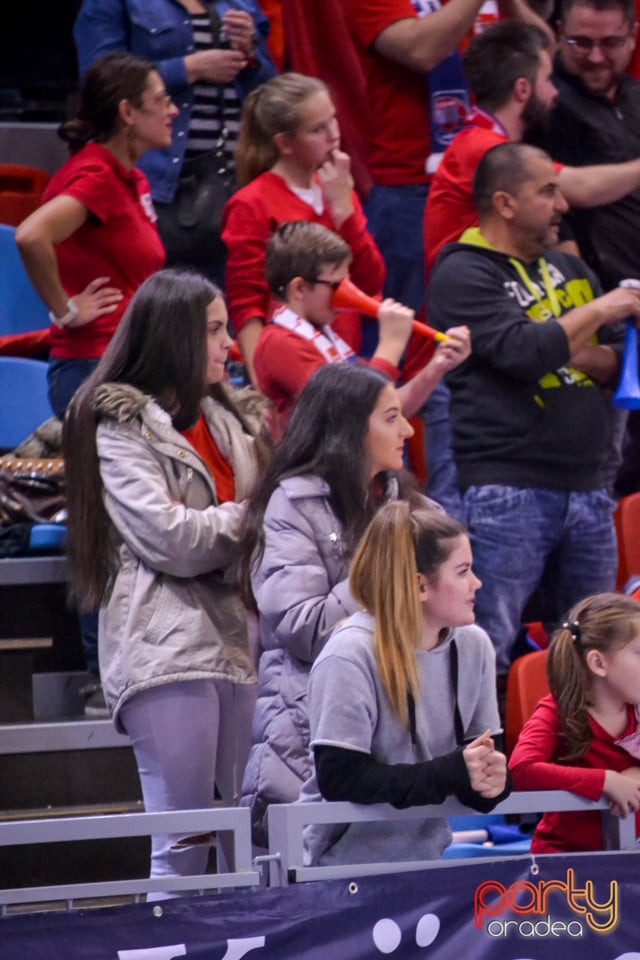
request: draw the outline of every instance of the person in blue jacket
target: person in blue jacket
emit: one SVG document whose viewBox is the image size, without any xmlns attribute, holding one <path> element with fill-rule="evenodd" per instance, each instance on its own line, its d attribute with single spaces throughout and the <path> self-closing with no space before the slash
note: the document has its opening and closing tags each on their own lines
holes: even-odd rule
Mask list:
<svg viewBox="0 0 640 960">
<path fill-rule="evenodd" d="M 266 46 L 269 23 L 256 0 L 117 0 L 84 0 L 74 25 L 74 34 L 81 76 L 102 54 L 125 49 L 155 62 L 170 95 L 181 112 L 174 122 L 171 146 L 161 150 L 149 151 L 140 165 L 151 184 L 153 201 L 159 218 L 159 229 L 167 250 L 167 265 L 184 261 L 183 242 L 178 250 L 175 235 L 173 204 L 181 178 L 188 177 L 198 158 L 210 152 L 212 161 L 230 173 L 234 171 L 234 156 L 243 101 L 249 92 L 272 77 L 276 72 Z M 199 268 L 219 284 L 225 272 L 222 243 L 203 244 L 196 240 L 189 252 L 188 264 Z"/>
</svg>

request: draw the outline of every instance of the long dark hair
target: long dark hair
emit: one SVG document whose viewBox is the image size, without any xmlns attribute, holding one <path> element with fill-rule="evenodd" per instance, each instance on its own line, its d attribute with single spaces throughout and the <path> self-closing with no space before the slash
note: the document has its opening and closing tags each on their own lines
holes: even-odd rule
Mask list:
<svg viewBox="0 0 640 960">
<path fill-rule="evenodd" d="M 149 74 L 158 68 L 153 62 L 126 52 L 119 52 L 106 55 L 96 60 L 88 71 L 82 86 L 77 118 L 61 124 L 57 134 L 67 143 L 73 155 L 90 141 L 105 142 L 117 132 L 119 117 L 119 106 L 122 100 L 127 100 L 137 107 L 141 107 L 144 92 L 149 82 Z"/>
<path fill-rule="evenodd" d="M 220 294 L 217 288 L 199 274 L 166 269 L 152 275 L 138 289 L 97 368 L 75 395 L 68 409 L 63 428 L 63 441 L 69 522 L 68 552 L 71 570 L 71 591 L 83 609 L 93 609 L 101 603 L 107 590 L 116 562 L 110 522 L 102 501 L 103 492 L 96 445 L 95 394 L 101 385 L 112 382 L 130 385 L 151 396 L 171 414 L 174 427 L 180 430 L 192 425 L 198 417 L 200 402 L 207 393 L 232 412 L 249 434 L 255 435 L 223 386 L 219 384 L 206 388 L 206 313 L 208 305 Z"/>
<path fill-rule="evenodd" d="M 324 365 L 316 371 L 304 388 L 295 406 L 281 442 L 275 449 L 270 463 L 250 500 L 241 536 L 240 582 L 247 602 L 251 602 L 250 573 L 261 557 L 264 547 L 263 519 L 268 503 L 277 486 L 285 478 L 305 474 L 313 474 L 322 477 L 330 487 L 329 500 L 342 526 L 347 549 L 353 551 L 369 521 L 386 495 L 389 476 L 381 474 L 373 486 L 369 479 L 365 445 L 369 418 L 377 403 L 380 394 L 390 381 L 379 372 L 360 364 L 339 363 Z"/>
</svg>

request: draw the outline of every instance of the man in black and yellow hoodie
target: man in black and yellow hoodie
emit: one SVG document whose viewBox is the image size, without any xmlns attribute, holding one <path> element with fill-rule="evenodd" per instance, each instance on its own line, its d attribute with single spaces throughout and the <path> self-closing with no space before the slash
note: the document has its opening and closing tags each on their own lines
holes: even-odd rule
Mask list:
<svg viewBox="0 0 640 960">
<path fill-rule="evenodd" d="M 473 187 L 480 225 L 465 232 L 459 242 L 444 247 L 431 279 L 429 320 L 443 330 L 463 322 L 471 328 L 472 356 L 446 378 L 452 394 L 451 415 L 456 461 L 473 548 L 475 572 L 485 584 L 476 597 L 476 619 L 489 633 L 496 647 L 498 675 L 506 676 L 524 605 L 545 577 L 545 607 L 552 619 L 561 617 L 573 603 L 588 594 L 614 589 L 618 553 L 612 521 L 613 503 L 603 481 L 610 440 L 611 387 L 619 369 L 624 317 L 640 318 L 640 291 L 620 287 L 603 296 L 594 273 L 578 258 L 548 249 L 558 242 L 558 228 L 568 205 L 558 190 L 556 169 L 547 154 L 524 144 L 509 142 L 491 148 L 479 165 Z"/>
</svg>

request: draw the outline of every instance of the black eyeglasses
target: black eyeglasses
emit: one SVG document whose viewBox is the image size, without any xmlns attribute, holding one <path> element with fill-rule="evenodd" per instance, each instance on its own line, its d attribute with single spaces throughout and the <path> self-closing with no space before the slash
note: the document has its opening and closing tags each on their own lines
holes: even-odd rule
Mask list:
<svg viewBox="0 0 640 960">
<path fill-rule="evenodd" d="M 581 35 L 573 37 L 565 37 L 565 42 L 571 47 L 582 54 L 589 54 L 593 51 L 594 47 L 598 47 L 602 52 L 613 52 L 623 47 L 626 42 L 630 39 L 631 33 L 623 36 L 612 35 L 598 39 L 594 39 Z"/>
<path fill-rule="evenodd" d="M 310 284 L 319 284 L 327 286 L 331 288 L 334 293 L 336 292 L 340 285 L 341 285 L 342 281 L 332 281 L 320 278 L 316 278 L 312 279 L 308 278 L 307 277 L 306 282 Z"/>
</svg>

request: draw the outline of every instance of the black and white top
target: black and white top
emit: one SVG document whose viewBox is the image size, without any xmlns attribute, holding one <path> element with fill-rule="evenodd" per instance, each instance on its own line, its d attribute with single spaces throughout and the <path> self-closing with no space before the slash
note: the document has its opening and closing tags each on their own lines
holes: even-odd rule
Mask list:
<svg viewBox="0 0 640 960">
<path fill-rule="evenodd" d="M 194 99 L 186 147 L 186 158 L 191 158 L 217 147 L 221 136 L 225 139 L 225 154 L 229 161 L 233 160 L 238 138 L 242 103 L 233 82 L 222 85 L 201 81 L 193 85 Z M 213 45 L 213 39 L 211 21 L 208 14 L 192 14 L 195 51 L 210 50 Z"/>
</svg>

